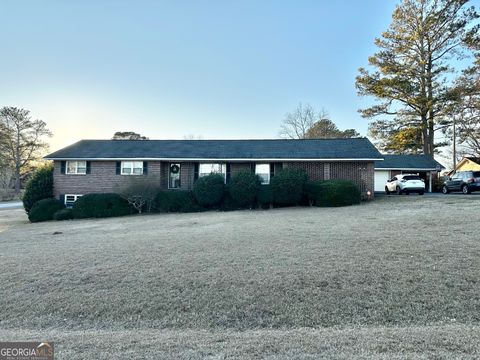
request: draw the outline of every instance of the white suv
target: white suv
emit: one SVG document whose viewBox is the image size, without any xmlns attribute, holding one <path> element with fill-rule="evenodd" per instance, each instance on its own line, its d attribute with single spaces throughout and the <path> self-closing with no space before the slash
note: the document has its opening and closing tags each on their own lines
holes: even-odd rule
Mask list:
<svg viewBox="0 0 480 360">
<path fill-rule="evenodd" d="M 425 184 L 423 180 L 416 174 L 400 174 L 402 175 L 397 175 L 391 179 L 386 182 L 385 189 L 386 194 L 390 194 L 392 192 L 396 192 L 399 196 L 403 193 L 409 194 L 413 192 L 423 195 L 425 191 Z"/>
</svg>

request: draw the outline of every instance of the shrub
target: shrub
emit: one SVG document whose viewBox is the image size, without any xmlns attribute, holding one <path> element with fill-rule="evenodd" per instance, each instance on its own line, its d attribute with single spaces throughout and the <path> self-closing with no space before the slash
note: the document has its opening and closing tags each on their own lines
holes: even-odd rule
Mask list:
<svg viewBox="0 0 480 360">
<path fill-rule="evenodd" d="M 199 178 L 194 184 L 193 189 L 193 193 L 195 198 L 199 205 L 206 207 L 213 207 L 218 205 L 221 203 L 224 193 L 225 186 L 224 183 L 224 176 L 217 174 L 212 174 Z"/>
<path fill-rule="evenodd" d="M 25 192 L 22 198 L 23 204 L 26 212 L 29 213 L 33 205 L 39 200 L 53 198 L 53 166 L 51 164 L 40 168 L 35 171 L 31 178 L 26 185 Z"/>
<path fill-rule="evenodd" d="M 300 203 L 302 199 L 305 184 L 307 180 L 307 174 L 303 171 L 291 169 L 285 169 L 281 171 L 271 179 L 270 187 L 271 189 L 273 202 L 280 205 L 296 205 Z"/>
<path fill-rule="evenodd" d="M 153 209 L 154 203 L 159 190 L 159 186 L 155 184 L 155 180 L 151 179 L 146 179 L 142 178 L 141 180 L 146 180 L 144 181 L 138 181 L 133 176 L 131 183 L 124 188 L 120 190 L 120 195 L 125 198 L 132 207 L 140 213 L 145 212 L 151 212 Z"/>
<path fill-rule="evenodd" d="M 228 189 L 228 193 L 235 206 L 242 207 L 251 206 L 254 204 L 260 185 L 260 181 L 258 176 L 248 171 L 240 172 L 233 176 L 227 188 Z"/>
<path fill-rule="evenodd" d="M 53 216 L 53 219 L 58 221 L 67 220 L 73 219 L 73 213 L 72 209 L 65 208 L 67 209 L 62 209 L 55 212 Z"/>
<path fill-rule="evenodd" d="M 105 193 L 101 194 L 87 194 L 79 198 L 73 205 L 73 212 L 74 218 L 107 217 L 124 216 L 132 213 L 132 209 L 127 200 L 122 197 L 118 194 L 112 193 Z"/>
<path fill-rule="evenodd" d="M 344 180 L 327 180 L 329 181 L 311 182 L 306 185 L 306 193 L 311 204 L 317 206 L 332 207 L 352 205 L 360 203 L 361 199 L 361 194 L 360 190 L 353 182 Z"/>
<path fill-rule="evenodd" d="M 154 203 L 154 207 L 156 211 L 163 212 L 197 212 L 203 210 L 196 202 L 191 191 L 171 190 L 169 191 L 161 191 L 157 193 Z"/>
<path fill-rule="evenodd" d="M 29 222 L 38 222 L 52 220 L 55 213 L 65 207 L 64 204 L 57 200 L 52 198 L 43 199 L 36 202 L 31 208 L 28 214 Z"/>
<path fill-rule="evenodd" d="M 271 185 L 261 185 L 258 190 L 257 195 L 257 201 L 258 205 L 262 208 L 268 208 L 272 206 L 273 202 L 272 192 L 270 186 Z"/>
</svg>

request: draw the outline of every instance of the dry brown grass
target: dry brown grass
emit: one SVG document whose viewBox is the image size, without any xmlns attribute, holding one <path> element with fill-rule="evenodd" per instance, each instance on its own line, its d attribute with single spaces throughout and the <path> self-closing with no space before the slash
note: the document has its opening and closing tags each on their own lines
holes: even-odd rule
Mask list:
<svg viewBox="0 0 480 360">
<path fill-rule="evenodd" d="M 355 357 L 479 357 L 480 286 L 480 245 L 478 229 L 480 197 L 449 196 L 448 197 L 385 197 L 372 203 L 345 208 L 301 208 L 260 211 L 218 212 L 27 224 L 20 210 L 0 212 L 0 329 L 0 336 L 7 339 L 49 337 L 57 341 L 61 357 L 72 358 L 94 357 L 96 349 L 103 349 L 105 354 L 118 347 L 132 356 L 132 351 L 139 351 L 139 358 L 179 357 L 186 358 L 274 358 Z"/>
</svg>

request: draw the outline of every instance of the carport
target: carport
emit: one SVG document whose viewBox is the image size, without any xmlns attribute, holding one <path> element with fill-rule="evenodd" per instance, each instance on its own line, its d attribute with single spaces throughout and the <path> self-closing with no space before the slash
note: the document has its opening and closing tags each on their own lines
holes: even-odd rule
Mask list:
<svg viewBox="0 0 480 360">
<path fill-rule="evenodd" d="M 427 192 L 432 192 L 432 181 L 444 167 L 431 156 L 427 155 L 397 155 L 383 154 L 384 160 L 375 162 L 375 192 L 384 192 L 386 181 L 396 175 L 408 173 L 409 174 L 418 174 L 425 182 Z"/>
</svg>

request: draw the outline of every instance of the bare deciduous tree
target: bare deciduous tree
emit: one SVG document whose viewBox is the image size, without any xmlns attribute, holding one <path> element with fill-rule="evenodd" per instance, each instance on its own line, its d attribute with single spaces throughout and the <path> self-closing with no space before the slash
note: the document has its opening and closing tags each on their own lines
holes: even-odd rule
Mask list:
<svg viewBox="0 0 480 360">
<path fill-rule="evenodd" d="M 323 109 L 317 112 L 310 104 L 304 104 L 300 103 L 295 110 L 286 114 L 281 126 L 279 134 L 280 137 L 288 139 L 303 139 L 307 138 L 307 131 L 313 127 L 315 123 L 323 119 L 328 119 L 328 113 Z"/>
<path fill-rule="evenodd" d="M 20 191 L 21 175 L 26 171 L 32 162 L 40 159 L 43 151 L 48 150 L 48 144 L 42 140 L 45 137 L 49 137 L 53 134 L 46 128 L 46 123 L 41 120 L 32 120 L 28 110 L 11 107 L 3 107 L 0 111 L 0 152 L 3 162 L 12 170 L 15 181 L 15 192 L 17 195 Z"/>
</svg>

